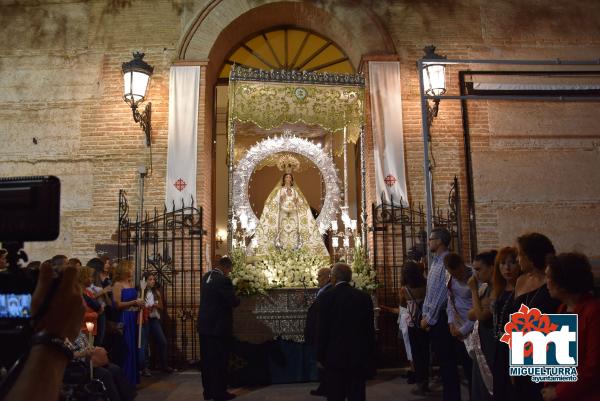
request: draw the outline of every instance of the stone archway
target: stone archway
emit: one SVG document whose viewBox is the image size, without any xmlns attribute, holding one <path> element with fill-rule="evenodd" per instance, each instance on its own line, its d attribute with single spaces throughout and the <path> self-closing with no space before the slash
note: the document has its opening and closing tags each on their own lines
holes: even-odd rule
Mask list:
<svg viewBox="0 0 600 401">
<path fill-rule="evenodd" d="M 396 54 L 394 43 L 377 15 L 368 7 L 356 2 L 347 2 L 340 4 L 332 0 L 325 0 L 318 2 L 262 0 L 209 0 L 207 4 L 191 12 L 194 16 L 184 28 L 185 32 L 177 46 L 178 59 L 175 64 L 192 64 L 201 66 L 201 92 L 199 109 L 198 146 L 199 164 L 203 170 L 199 171 L 197 184 L 198 194 L 197 199 L 204 205 L 206 226 L 209 238 L 215 234 L 215 170 L 216 156 L 215 117 L 213 113 L 216 99 L 215 88 L 220 71 L 230 52 L 249 38 L 262 31 L 277 27 L 295 27 L 315 32 L 335 42 L 347 55 L 351 64 L 358 70 L 362 59 L 367 56 L 383 56 Z"/>
<path fill-rule="evenodd" d="M 394 43 L 379 19 L 370 8 L 357 3 L 337 4 L 332 0 L 328 0 L 318 3 L 312 3 L 297 1 L 288 1 L 284 2 L 272 0 L 261 1 L 253 0 L 212 0 L 201 9 L 196 11 L 195 17 L 189 22 L 184 35 L 178 45 L 177 55 L 180 60 L 209 60 L 211 64 L 222 64 L 226 53 L 248 36 L 271 27 L 282 26 L 295 26 L 311 30 L 331 39 L 342 46 L 356 67 L 359 63 L 362 56 L 375 54 L 396 54 Z"/>
</svg>

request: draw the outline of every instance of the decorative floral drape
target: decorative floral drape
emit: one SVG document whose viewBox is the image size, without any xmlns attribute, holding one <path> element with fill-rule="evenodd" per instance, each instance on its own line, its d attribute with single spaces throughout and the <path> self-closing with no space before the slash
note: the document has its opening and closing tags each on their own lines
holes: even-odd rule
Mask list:
<svg viewBox="0 0 600 401">
<path fill-rule="evenodd" d="M 229 118 L 236 121 L 252 123 L 264 129 L 272 129 L 280 126 L 285 123 L 303 123 L 309 125 L 317 125 L 330 132 L 342 132 L 346 126 L 348 135 L 348 142 L 355 143 L 358 139 L 361 127 L 364 123 L 364 87 L 356 84 L 351 85 L 337 82 L 331 74 L 327 83 L 304 82 L 300 79 L 296 82 L 283 82 L 240 80 L 230 80 L 229 91 L 230 106 L 229 111 Z"/>
</svg>

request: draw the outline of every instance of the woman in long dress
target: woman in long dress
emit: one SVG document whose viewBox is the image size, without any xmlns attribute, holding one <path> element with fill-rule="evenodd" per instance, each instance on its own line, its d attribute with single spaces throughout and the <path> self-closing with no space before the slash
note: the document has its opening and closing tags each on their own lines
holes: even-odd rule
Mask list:
<svg viewBox="0 0 600 401">
<path fill-rule="evenodd" d="M 137 359 L 138 355 L 137 342 L 137 328 L 139 308 L 144 306 L 144 299 L 138 299 L 138 293 L 131 280 L 132 278 L 133 265 L 131 261 L 124 260 L 119 262 L 114 274 L 113 299 L 115 307 L 120 313 L 123 326 L 123 336 L 126 347 L 126 351 L 121 368 L 129 383 L 135 386 L 139 381 L 139 375 Z"/>
<path fill-rule="evenodd" d="M 294 184 L 294 179 L 291 173 L 285 173 L 282 178 L 281 185 L 277 185 L 271 192 L 265 203 L 256 231 L 256 245 L 255 254 L 260 255 L 266 254 L 273 249 L 306 249 L 314 254 L 328 258 L 329 254 L 318 229 L 316 221 L 305 198 L 301 192 Z"/>
<path fill-rule="evenodd" d="M 523 274 L 516 280 L 514 296 L 511 313 L 517 313 L 522 303 L 531 308 L 538 308 L 542 313 L 549 314 L 556 313 L 560 302 L 551 297 L 546 282 L 545 270 L 548 258 L 555 255 L 555 249 L 549 238 L 540 233 L 528 233 L 517 238 L 518 258 Z M 544 383 L 534 383 L 529 377 L 517 376 L 514 379 L 514 389 L 517 401 L 542 401 L 541 391 Z"/>
</svg>

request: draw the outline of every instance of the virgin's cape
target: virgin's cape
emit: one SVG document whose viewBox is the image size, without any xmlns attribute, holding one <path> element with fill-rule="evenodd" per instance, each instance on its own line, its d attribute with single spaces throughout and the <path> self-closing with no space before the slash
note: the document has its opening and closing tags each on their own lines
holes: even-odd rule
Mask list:
<svg viewBox="0 0 600 401">
<path fill-rule="evenodd" d="M 282 187 L 278 183 L 270 193 L 266 201 L 255 232 L 256 244 L 255 255 L 260 256 L 268 253 L 273 247 L 290 249 L 295 248 L 305 249 L 315 255 L 319 255 L 328 258 L 329 254 L 318 229 L 316 221 L 312 214 L 308 203 L 299 188 L 294 186 L 298 199 L 295 211 L 287 213 L 281 208 L 279 192 Z"/>
</svg>

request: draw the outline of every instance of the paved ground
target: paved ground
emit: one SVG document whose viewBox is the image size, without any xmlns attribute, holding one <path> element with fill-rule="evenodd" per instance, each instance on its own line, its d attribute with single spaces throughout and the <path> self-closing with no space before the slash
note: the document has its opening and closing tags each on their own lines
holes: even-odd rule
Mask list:
<svg viewBox="0 0 600 401">
<path fill-rule="evenodd" d="M 141 401 L 202 401 L 202 390 L 200 373 L 191 370 L 186 372 L 143 378 L 136 400 Z M 326 399 L 309 395 L 309 391 L 316 387 L 315 383 L 298 383 L 296 384 L 275 385 L 263 387 L 229 389 L 238 396 L 235 400 L 246 401 L 322 401 Z M 410 393 L 411 385 L 406 384 L 406 380 L 400 376 L 401 371 L 397 370 L 380 371 L 377 378 L 367 383 L 367 400 L 372 401 L 392 401 L 396 400 L 409 401 L 413 400 L 428 401 L 441 400 L 441 396 L 418 397 Z M 467 390 L 463 387 L 463 393 Z"/>
</svg>

